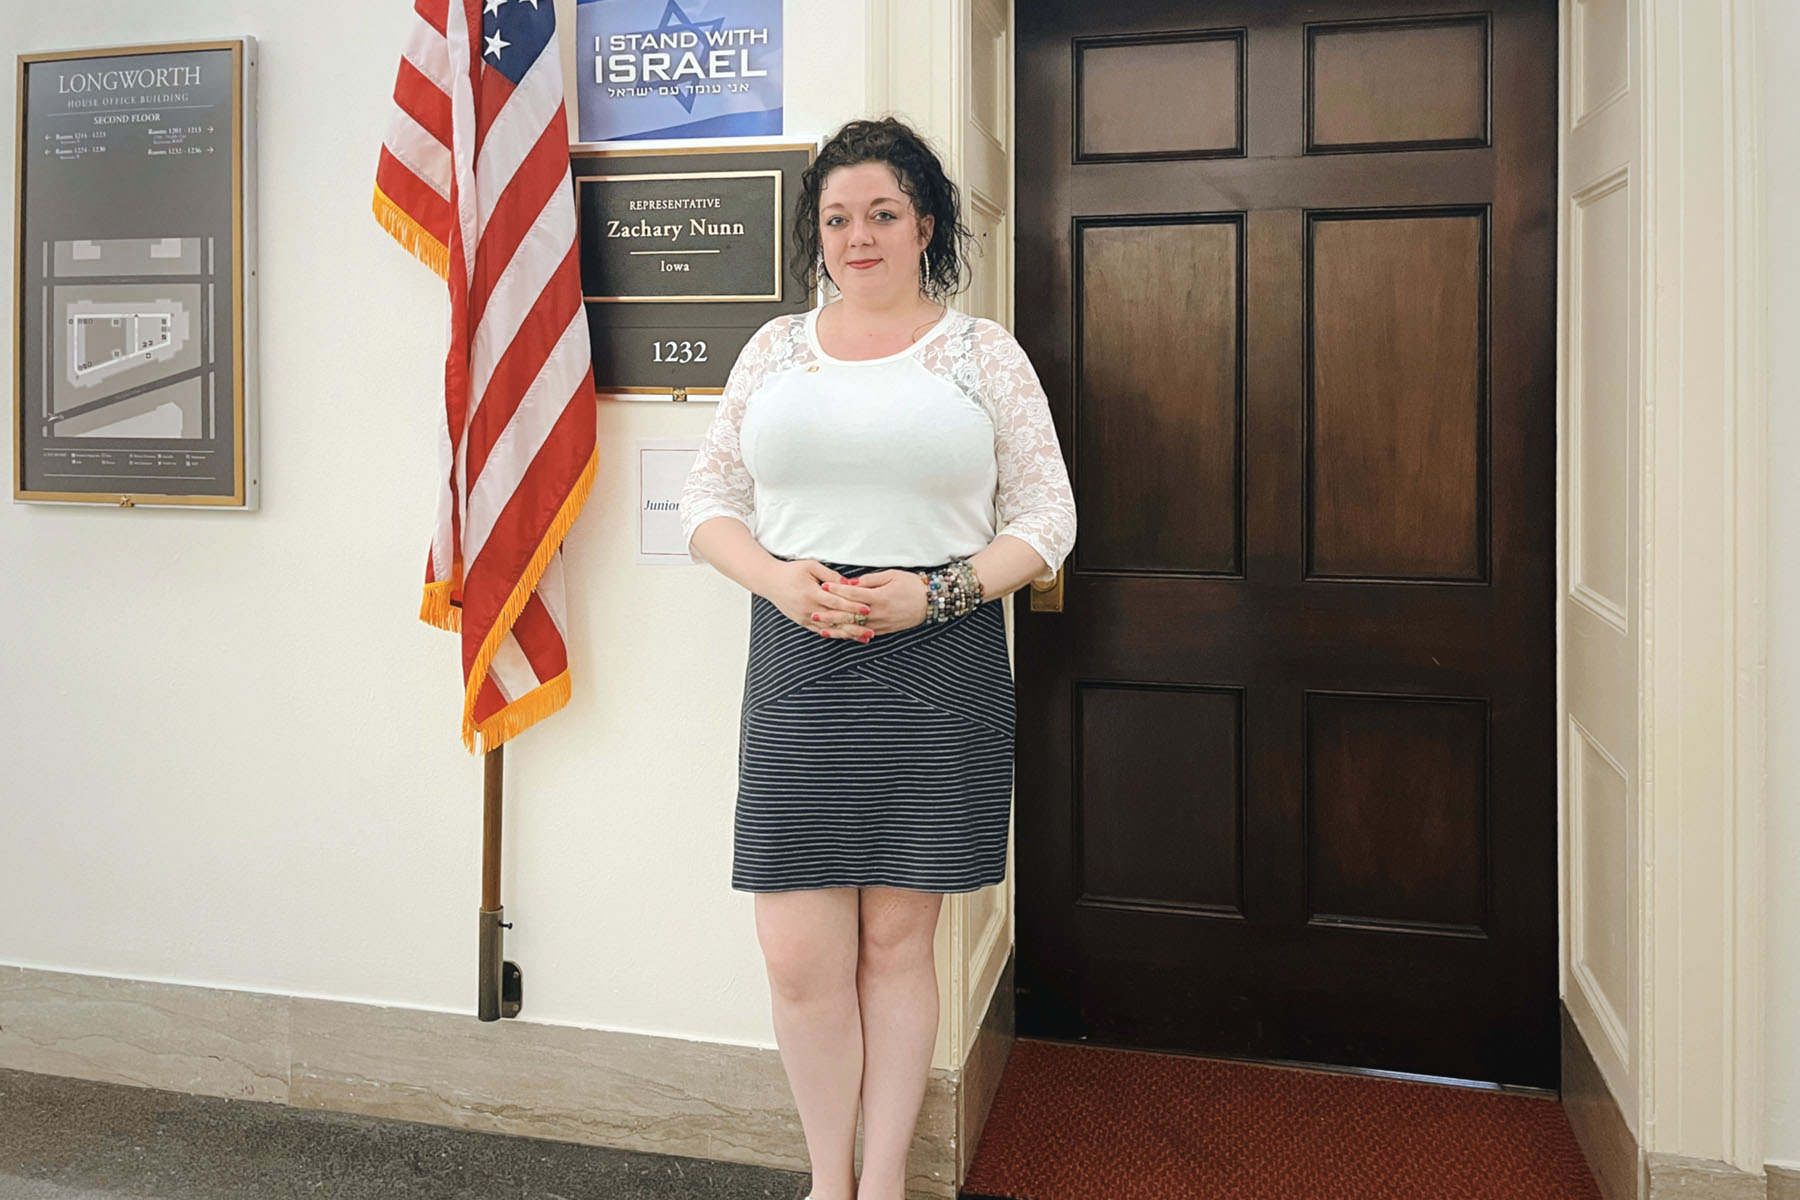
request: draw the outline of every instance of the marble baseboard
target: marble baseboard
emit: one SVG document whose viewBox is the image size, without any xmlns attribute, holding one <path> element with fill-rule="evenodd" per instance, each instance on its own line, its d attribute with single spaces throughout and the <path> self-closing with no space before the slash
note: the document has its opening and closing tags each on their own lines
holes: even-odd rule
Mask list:
<svg viewBox="0 0 1800 1200">
<path fill-rule="evenodd" d="M 0 966 L 0 1066 L 38 1073 L 233 1098 L 286 1102 L 289 1094 L 290 1006 L 289 997 Z"/>
<path fill-rule="evenodd" d="M 1729 1164 L 1650 1152 L 1645 1157 L 1643 1179 L 1645 1200 L 1767 1200 L 1770 1185 L 1764 1175 L 1744 1172 Z"/>
<path fill-rule="evenodd" d="M 1800 1171 L 1782 1167 L 1770 1166 L 1767 1170 L 1768 1200 L 1800 1200 Z"/>
<path fill-rule="evenodd" d="M 1009 953 L 958 1080 L 957 1096 L 956 1179 L 960 1182 L 966 1175 L 983 1130 L 1016 1036 L 1015 1007 L 1015 957 Z"/>
<path fill-rule="evenodd" d="M 0 1067 L 502 1133 L 804 1171 L 808 1165 L 802 1133 L 778 1051 L 512 1020 L 484 1023 L 469 1015 L 0 967 Z M 954 1200 L 958 1180 L 958 1075 L 934 1070 L 928 1082 L 910 1161 L 909 1200 Z"/>
</svg>

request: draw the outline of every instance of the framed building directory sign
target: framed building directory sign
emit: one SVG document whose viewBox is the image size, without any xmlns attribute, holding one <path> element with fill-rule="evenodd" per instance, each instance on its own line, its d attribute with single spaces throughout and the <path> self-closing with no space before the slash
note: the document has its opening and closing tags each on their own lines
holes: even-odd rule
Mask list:
<svg viewBox="0 0 1800 1200">
<path fill-rule="evenodd" d="M 255 508 L 258 490 L 254 344 L 254 40 L 241 39 L 23 55 L 19 58 L 14 303 L 14 497 L 26 501 Z"/>
</svg>

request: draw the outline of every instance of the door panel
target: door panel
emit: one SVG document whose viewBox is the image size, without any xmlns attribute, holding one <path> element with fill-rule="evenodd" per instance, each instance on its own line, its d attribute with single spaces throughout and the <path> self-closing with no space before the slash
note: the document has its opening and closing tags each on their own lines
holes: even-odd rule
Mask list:
<svg viewBox="0 0 1800 1200">
<path fill-rule="evenodd" d="M 1486 705 L 1480 701 L 1307 693 L 1306 706 L 1308 905 L 1310 922 L 1486 937 Z"/>
<path fill-rule="evenodd" d="M 1043 378 L 1070 462 L 1082 522 L 1059 613 L 1018 610 L 1018 1019 L 1021 1033 L 1256 1058 L 1321 1062 L 1554 1087 L 1557 1077 L 1553 588 L 1556 40 L 1553 2 L 1519 0 L 1443 17 L 1418 0 L 1321 3 L 1046 0 L 1019 6 L 1017 331 Z"/>
<path fill-rule="evenodd" d="M 1242 122 L 1239 101 L 1242 72 L 1242 40 L 1234 33 L 1085 39 L 1075 43 L 1076 101 L 1078 107 L 1076 161 L 1205 156 L 1242 153 Z M 1146 79 L 1179 79 L 1183 82 L 1184 102 L 1172 106 L 1160 90 L 1143 86 Z"/>
<path fill-rule="evenodd" d="M 1311 25 L 1307 30 L 1308 147 L 1309 151 L 1415 148 L 1487 144 L 1488 124 L 1487 63 L 1491 29 L 1485 13 L 1425 20 L 1391 19 L 1333 25 Z"/>
<path fill-rule="evenodd" d="M 1483 213 L 1474 212 L 1372 217 L 1354 213 L 1310 214 L 1308 234 L 1309 397 L 1308 577 L 1480 580 L 1486 536 L 1480 520 L 1483 412 L 1482 330 L 1484 322 L 1485 236 Z"/>
<path fill-rule="evenodd" d="M 1091 490 L 1093 525 L 1082 527 L 1084 568 L 1238 575 L 1241 508 L 1235 468 L 1239 454 L 1239 290 L 1235 284 L 1242 226 L 1234 222 L 1081 225 L 1076 270 L 1082 309 L 1080 391 L 1077 399 L 1078 455 L 1094 466 L 1084 485 Z M 1164 520 L 1143 521 L 1145 512 L 1163 513 Z M 1142 453 L 1143 447 L 1159 447 L 1166 453 Z M 1087 396 L 1105 398 L 1090 407 Z"/>
<path fill-rule="evenodd" d="M 1242 695 L 1230 690 L 1090 684 L 1077 694 L 1079 739 L 1077 904 L 1156 908 L 1241 917 L 1243 908 L 1241 870 L 1242 796 L 1240 771 Z M 1174 808 L 1164 798 L 1172 782 L 1187 800 Z"/>
</svg>

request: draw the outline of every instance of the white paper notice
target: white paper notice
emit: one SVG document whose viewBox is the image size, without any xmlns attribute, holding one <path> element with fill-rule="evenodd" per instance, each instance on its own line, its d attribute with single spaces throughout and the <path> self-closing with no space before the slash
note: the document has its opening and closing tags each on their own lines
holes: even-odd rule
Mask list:
<svg viewBox="0 0 1800 1200">
<path fill-rule="evenodd" d="M 679 500 L 687 476 L 700 448 L 699 442 L 642 439 L 638 441 L 639 459 L 639 504 L 640 526 L 637 561 L 642 564 L 691 565 L 682 533 L 679 512 Z"/>
</svg>

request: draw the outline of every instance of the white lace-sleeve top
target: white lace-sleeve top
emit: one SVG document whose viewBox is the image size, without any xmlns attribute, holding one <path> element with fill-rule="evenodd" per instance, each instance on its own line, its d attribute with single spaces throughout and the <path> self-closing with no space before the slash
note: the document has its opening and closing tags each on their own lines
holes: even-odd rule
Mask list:
<svg viewBox="0 0 1800 1200">
<path fill-rule="evenodd" d="M 690 546 L 695 528 L 713 516 L 732 516 L 744 522 L 765 550 L 782 557 L 864 566 L 927 566 L 975 553 L 1004 533 L 1025 541 L 1046 561 L 1042 581 L 1051 580 L 1075 540 L 1077 510 L 1043 390 L 1021 347 L 1000 324 L 949 309 L 922 339 L 900 353 L 869 360 L 838 360 L 824 353 L 817 340 L 817 311 L 776 318 L 758 330 L 736 361 L 681 498 L 681 517 L 692 560 L 705 562 Z"/>
</svg>

